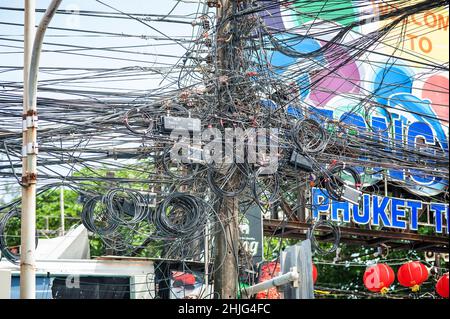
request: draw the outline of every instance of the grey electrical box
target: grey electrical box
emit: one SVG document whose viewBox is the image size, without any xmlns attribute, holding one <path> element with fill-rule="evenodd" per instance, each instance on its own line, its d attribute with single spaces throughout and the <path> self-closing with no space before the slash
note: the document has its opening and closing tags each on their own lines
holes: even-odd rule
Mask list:
<svg viewBox="0 0 450 319">
<path fill-rule="evenodd" d="M 201 130 L 201 123 L 200 119 L 193 118 L 187 117 L 179 117 L 166 116 L 162 117 L 162 125 L 163 131 L 168 132 L 170 132 L 174 130 L 186 130 L 190 132 L 200 132 Z"/>
<path fill-rule="evenodd" d="M 358 190 L 347 185 L 344 185 L 344 190 L 342 195 L 342 199 L 343 199 L 353 204 L 354 204 L 358 205 L 360 201 L 362 193 L 362 192 Z"/>
<path fill-rule="evenodd" d="M 314 287 L 312 275 L 312 260 L 311 243 L 309 239 L 308 239 L 296 245 L 287 247 L 281 254 L 280 263 L 282 275 L 288 273 L 292 267 L 296 267 L 299 274 L 298 287 L 288 284 L 281 288 L 284 295 L 284 299 L 314 299 Z"/>
<path fill-rule="evenodd" d="M 295 151 L 293 151 L 290 159 L 290 163 L 297 168 L 307 172 L 313 172 L 314 170 L 311 162 L 308 158 L 301 154 Z"/>
<path fill-rule="evenodd" d="M 203 150 L 201 147 L 195 147 L 189 146 L 188 149 L 188 157 L 187 159 L 193 163 L 203 164 L 205 163 L 204 159 Z"/>
</svg>

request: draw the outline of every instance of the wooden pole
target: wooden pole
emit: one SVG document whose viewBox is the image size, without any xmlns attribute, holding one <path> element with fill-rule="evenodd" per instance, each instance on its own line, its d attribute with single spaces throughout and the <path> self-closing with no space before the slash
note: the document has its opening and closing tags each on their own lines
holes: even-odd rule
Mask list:
<svg viewBox="0 0 450 319">
<path fill-rule="evenodd" d="M 223 197 L 217 208 L 220 222 L 218 225 L 215 237 L 214 282 L 214 290 L 216 298 L 225 299 L 233 299 L 237 298 L 238 275 L 238 260 L 239 238 L 238 218 L 239 210 L 239 202 L 237 197 Z M 235 50 L 227 40 L 232 22 L 230 18 L 233 14 L 233 4 L 231 0 L 219 0 L 217 10 L 217 76 L 229 79 L 232 70 L 229 61 L 232 61 Z M 221 79 L 218 79 L 219 86 L 218 97 L 220 105 L 225 112 L 228 105 L 224 104 L 221 97 L 227 88 L 221 84 Z M 237 175 L 232 178 L 231 185 L 238 185 Z M 232 90 L 232 84 L 227 87 Z"/>
</svg>

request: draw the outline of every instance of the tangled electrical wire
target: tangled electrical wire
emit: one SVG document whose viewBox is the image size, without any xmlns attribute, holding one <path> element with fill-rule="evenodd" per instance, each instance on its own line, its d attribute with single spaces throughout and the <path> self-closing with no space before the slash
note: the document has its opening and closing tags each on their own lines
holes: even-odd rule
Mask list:
<svg viewBox="0 0 450 319">
<path fill-rule="evenodd" d="M 200 198 L 184 193 L 172 193 L 163 200 L 153 216 L 149 218 L 150 222 L 154 223 L 159 234 L 166 237 L 177 238 L 188 238 L 193 236 L 200 228 L 200 230 L 204 228 L 207 222 L 207 207 Z"/>
<path fill-rule="evenodd" d="M 229 19 L 219 20 L 206 2 L 176 4 L 188 7 L 190 14 L 168 14 L 126 13 L 105 2 L 98 2 L 106 11 L 80 10 L 79 15 L 97 26 L 87 29 L 50 25 L 43 53 L 82 58 L 90 62 L 82 65 L 42 66 L 38 101 L 40 127 L 38 139 L 40 153 L 38 160 L 40 192 L 44 192 L 62 183 L 81 198 L 80 222 L 113 253 L 134 256 L 146 251 L 150 255 L 187 260 L 205 260 L 206 256 L 213 256 L 214 245 L 204 248 L 207 241 L 223 231 L 229 221 L 220 217 L 223 202 L 238 198 L 241 220 L 252 207 L 258 206 L 263 217 L 283 221 L 299 220 L 302 213 L 314 210 L 310 192 L 312 186 L 324 189 L 329 200 L 345 201 L 349 189 L 364 193 L 382 193 L 379 176 L 387 171 L 418 175 L 395 181 L 403 189 L 420 198 L 428 191 L 434 200 L 448 202 L 448 149 L 443 141 L 425 134 L 422 145 L 402 137 L 401 132 L 417 131 L 410 118 L 423 117 L 436 129 L 438 123 L 448 130 L 448 119 L 425 113 L 422 100 L 416 110 L 404 110 L 397 106 L 406 100 L 412 103 L 412 98 L 396 95 L 410 83 L 406 80 L 389 81 L 388 74 L 399 75 L 392 59 L 404 64 L 412 62 L 397 52 L 405 40 L 392 45 L 392 38 L 405 39 L 405 35 L 396 36 L 394 31 L 414 15 L 434 10 L 439 14 L 449 8 L 446 1 L 423 1 L 389 0 L 385 4 L 397 9 L 367 15 L 373 5 L 365 1 L 332 0 L 322 6 L 316 1 L 236 1 Z M 22 69 L 19 65 L 1 65 L 0 70 L 0 178 L 5 181 L 0 187 L 0 195 L 15 191 L 22 162 L 22 82 L 8 78 Z M 312 225 L 309 233 L 316 254 L 326 254 L 336 251 L 341 238 L 339 227 L 331 222 L 320 220 Z M 414 54 L 414 63 L 419 71 L 413 80 L 417 87 L 427 76 L 448 71 L 448 65 Z M 17 53 L 21 46 L 13 32 L 24 25 L 4 19 L 0 24 L 12 32 L 0 36 L 0 46 L 6 55 Z M 233 154 L 227 163 L 208 161 L 210 157 L 227 152 L 226 133 L 234 129 L 233 143 L 243 142 L 245 149 L 239 154 L 237 146 L 230 147 Z M 255 271 L 254 257 L 240 246 L 234 253 L 247 274 Z M 18 261 L 7 249 L 5 224 L 14 215 L 10 212 L 4 215 L 0 224 L 0 246 L 6 259 Z M 324 250 L 314 233 L 329 229 L 333 236 L 333 247 Z M 378 78 L 362 78 L 357 65 L 366 71 L 378 69 L 383 62 L 387 67 Z M 448 95 L 448 89 L 436 85 L 423 91 Z M 209 148 L 214 131 L 222 134 L 214 149 Z M 60 39 L 75 36 L 86 42 L 68 44 Z M 0 207 L 3 212 L 18 204 L 15 198 Z M 183 27 L 174 34 L 166 27 L 169 23 Z M 362 31 L 374 21 L 382 23 L 369 32 Z M 392 54 L 384 54 L 377 48 L 381 45 L 392 49 Z M 99 21 L 113 21 L 110 28 L 103 30 Z M 20 12 L 22 8 L 0 7 L 6 12 Z M 419 179 L 441 181 L 436 185 L 421 183 Z M 136 34 L 135 25 L 145 28 L 145 34 Z M 59 10 L 56 15 L 67 15 L 67 11 Z M 335 113 L 326 113 L 332 104 Z M 109 66 L 99 61 L 116 62 Z M 387 98 L 389 92 L 395 93 L 393 98 Z M 252 161 L 252 148 L 257 154 Z M 257 128 L 269 130 L 262 133 Z"/>
<path fill-rule="evenodd" d="M 308 232 L 308 237 L 311 241 L 312 250 L 317 253 L 322 255 L 326 255 L 334 252 L 338 249 L 340 241 L 341 233 L 339 227 L 334 224 L 328 220 L 319 220 L 312 225 Z M 327 249 L 322 247 L 316 237 L 315 232 L 319 229 L 328 229 L 333 236 L 333 245 Z"/>
<path fill-rule="evenodd" d="M 20 253 L 19 248 L 18 233 L 12 236 L 12 240 L 9 238 L 7 229 L 11 227 L 11 224 L 20 225 L 20 213 L 17 209 L 13 209 L 8 212 L 4 214 L 0 220 L 0 247 L 1 257 L 5 257 L 9 261 L 15 264 L 18 264 L 20 260 Z M 36 232 L 36 247 L 38 244 L 38 235 Z M 13 246 L 10 240 L 15 244 Z"/>
</svg>

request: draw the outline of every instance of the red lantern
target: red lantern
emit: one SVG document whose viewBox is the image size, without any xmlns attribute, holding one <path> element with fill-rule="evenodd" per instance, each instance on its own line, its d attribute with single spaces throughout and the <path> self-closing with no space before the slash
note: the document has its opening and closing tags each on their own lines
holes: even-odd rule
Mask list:
<svg viewBox="0 0 450 319">
<path fill-rule="evenodd" d="M 436 285 L 436 290 L 439 295 L 444 298 L 449 298 L 449 273 L 446 273 L 439 279 Z"/>
<path fill-rule="evenodd" d="M 411 288 L 413 292 L 418 291 L 421 284 L 428 279 L 428 269 L 421 262 L 416 261 L 406 263 L 400 267 L 397 273 L 397 277 L 399 282 L 402 286 Z"/>
<path fill-rule="evenodd" d="M 313 283 L 315 284 L 317 280 L 318 274 L 318 272 L 316 267 L 313 263 L 312 266 L 312 271 Z"/>
<path fill-rule="evenodd" d="M 367 289 L 372 292 L 376 292 L 387 293 L 388 289 L 395 279 L 395 274 L 392 268 L 385 264 L 377 264 L 368 268 L 367 268 L 364 274 L 363 278 L 364 284 Z"/>
</svg>

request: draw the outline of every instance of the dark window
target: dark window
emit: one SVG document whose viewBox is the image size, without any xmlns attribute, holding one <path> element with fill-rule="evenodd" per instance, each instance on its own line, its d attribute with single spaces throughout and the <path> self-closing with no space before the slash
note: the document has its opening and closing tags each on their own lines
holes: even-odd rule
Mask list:
<svg viewBox="0 0 450 319">
<path fill-rule="evenodd" d="M 130 279 L 121 277 L 79 277 L 79 284 L 73 281 L 67 286 L 65 277 L 58 277 L 53 280 L 52 289 L 52 295 L 53 299 L 130 299 Z"/>
</svg>

